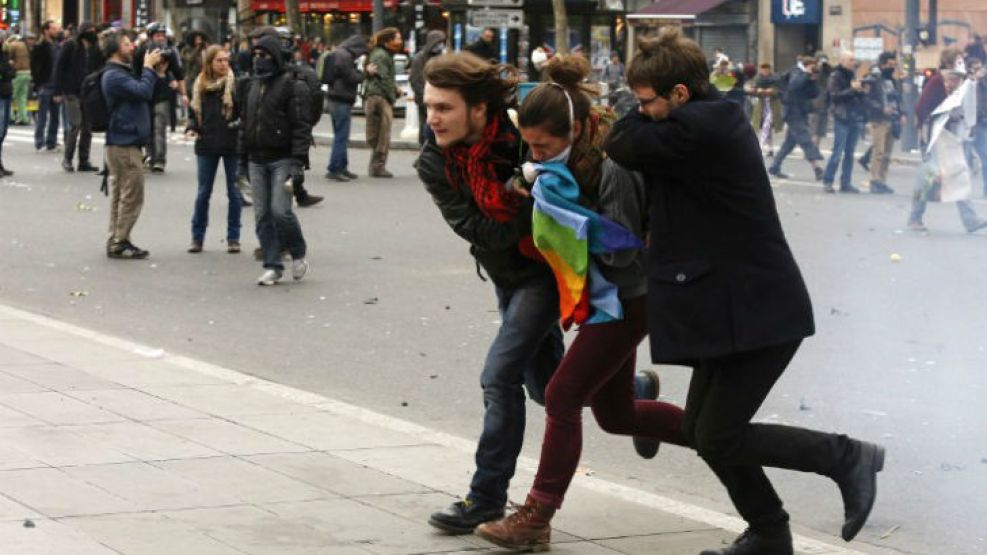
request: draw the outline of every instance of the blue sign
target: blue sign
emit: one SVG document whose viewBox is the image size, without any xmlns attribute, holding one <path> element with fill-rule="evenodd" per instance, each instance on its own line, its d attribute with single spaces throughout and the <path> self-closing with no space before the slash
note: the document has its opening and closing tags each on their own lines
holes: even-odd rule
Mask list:
<svg viewBox="0 0 987 555">
<path fill-rule="evenodd" d="M 777 25 L 792 24 L 813 24 L 817 25 L 821 23 L 822 0 L 772 0 L 772 23 Z"/>
</svg>

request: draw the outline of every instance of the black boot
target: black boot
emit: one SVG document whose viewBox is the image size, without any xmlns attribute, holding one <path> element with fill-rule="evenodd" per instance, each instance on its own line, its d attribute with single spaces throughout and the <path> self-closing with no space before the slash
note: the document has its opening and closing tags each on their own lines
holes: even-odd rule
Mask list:
<svg viewBox="0 0 987 555">
<path fill-rule="evenodd" d="M 877 488 L 876 474 L 883 469 L 885 454 L 884 448 L 878 445 L 852 439 L 848 459 L 831 477 L 839 485 L 845 508 L 845 520 L 842 530 L 842 536 L 845 541 L 851 541 L 864 525 L 876 500 Z"/>
<path fill-rule="evenodd" d="M 738 537 L 731 545 L 719 550 L 704 550 L 699 555 L 794 555 L 793 542 L 789 527 L 785 525 L 770 531 L 763 531 L 757 532 L 750 528 Z"/>
<path fill-rule="evenodd" d="M 14 175 L 14 172 L 7 170 L 3 165 L 1 161 L 0 163 L 0 177 L 6 177 Z"/>
<path fill-rule="evenodd" d="M 500 506 L 481 504 L 469 499 L 465 499 L 454 503 L 445 509 L 434 513 L 430 516 L 429 524 L 451 534 L 471 534 L 477 526 L 485 522 L 501 519 L 504 515 L 504 508 Z"/>
</svg>

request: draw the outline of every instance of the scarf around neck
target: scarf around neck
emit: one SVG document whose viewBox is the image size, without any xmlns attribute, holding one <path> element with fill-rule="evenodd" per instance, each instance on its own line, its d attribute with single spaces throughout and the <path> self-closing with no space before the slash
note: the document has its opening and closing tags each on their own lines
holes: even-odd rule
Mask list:
<svg viewBox="0 0 987 555">
<path fill-rule="evenodd" d="M 223 114 L 226 119 L 230 119 L 233 114 L 233 92 L 235 84 L 235 79 L 231 70 L 225 77 L 220 77 L 210 82 L 206 79 L 204 70 L 196 79 L 193 89 L 193 98 L 191 104 L 198 120 L 199 126 L 203 123 L 202 104 L 206 92 L 214 92 L 222 89 L 222 96 Z"/>
<path fill-rule="evenodd" d="M 445 168 L 447 178 L 454 188 L 463 183 L 467 183 L 478 207 L 484 215 L 498 222 L 509 222 L 517 213 L 521 205 L 521 197 L 507 187 L 507 182 L 521 162 L 520 141 L 519 134 L 505 115 L 501 114 L 490 121 L 484 128 L 480 141 L 471 145 L 456 145 L 445 150 L 446 163 Z"/>
</svg>

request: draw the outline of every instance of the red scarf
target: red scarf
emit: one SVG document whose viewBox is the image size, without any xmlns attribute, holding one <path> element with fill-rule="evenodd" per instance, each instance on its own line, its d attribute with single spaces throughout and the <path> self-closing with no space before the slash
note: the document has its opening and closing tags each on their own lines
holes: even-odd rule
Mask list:
<svg viewBox="0 0 987 555">
<path fill-rule="evenodd" d="M 498 168 L 505 175 L 510 175 L 520 162 L 511 158 L 512 149 L 516 152 L 519 139 L 511 127 L 500 121 L 501 117 L 495 117 L 484 128 L 480 142 L 470 145 L 458 145 L 446 149 L 446 176 L 454 188 L 463 181 L 468 184 L 478 208 L 486 216 L 498 222 L 508 222 L 516 215 L 521 203 L 520 197 L 506 186 L 505 180 L 498 177 Z"/>
</svg>

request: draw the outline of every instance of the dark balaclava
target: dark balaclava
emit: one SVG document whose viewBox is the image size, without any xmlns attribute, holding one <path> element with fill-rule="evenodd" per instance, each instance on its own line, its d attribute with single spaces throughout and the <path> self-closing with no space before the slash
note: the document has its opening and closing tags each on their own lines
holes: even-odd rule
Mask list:
<svg viewBox="0 0 987 555">
<path fill-rule="evenodd" d="M 260 49 L 270 54 L 270 58 L 253 57 L 253 69 L 256 76 L 262 79 L 268 79 L 279 75 L 283 70 L 283 60 L 281 54 L 281 43 L 277 37 L 267 36 L 257 39 L 254 49 Z"/>
</svg>

